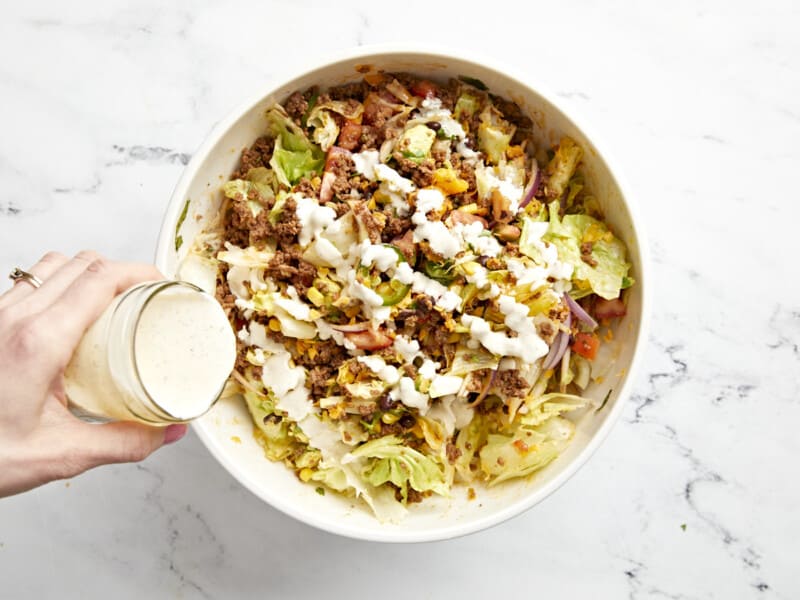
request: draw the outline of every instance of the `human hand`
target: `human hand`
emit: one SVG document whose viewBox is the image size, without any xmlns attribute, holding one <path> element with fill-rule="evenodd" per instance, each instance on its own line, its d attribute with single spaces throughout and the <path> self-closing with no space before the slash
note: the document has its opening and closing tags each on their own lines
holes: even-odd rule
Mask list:
<svg viewBox="0 0 800 600">
<path fill-rule="evenodd" d="M 22 492 L 50 481 L 72 477 L 98 465 L 142 460 L 161 446 L 178 440 L 186 433 L 186 425 L 174 424 L 165 428 L 151 427 L 132 422 L 118 422 L 99 425 L 82 422 L 68 410 L 63 385 L 63 372 L 84 332 L 101 314 L 116 295 L 139 282 L 164 278 L 152 265 L 109 261 L 93 252 L 83 251 L 70 260 L 56 252 L 47 254 L 28 271 L 44 282 L 38 289 L 25 280 L 16 282 L 11 289 L 0 295 L 0 497 Z"/>
</svg>

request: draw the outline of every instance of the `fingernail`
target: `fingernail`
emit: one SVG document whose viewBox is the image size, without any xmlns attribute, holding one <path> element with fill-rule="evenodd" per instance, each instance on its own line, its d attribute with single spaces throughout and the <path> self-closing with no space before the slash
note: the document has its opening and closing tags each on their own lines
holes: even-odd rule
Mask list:
<svg viewBox="0 0 800 600">
<path fill-rule="evenodd" d="M 165 431 L 164 444 L 170 444 L 179 440 L 186 434 L 188 428 L 186 424 L 174 424 L 168 426 Z"/>
</svg>

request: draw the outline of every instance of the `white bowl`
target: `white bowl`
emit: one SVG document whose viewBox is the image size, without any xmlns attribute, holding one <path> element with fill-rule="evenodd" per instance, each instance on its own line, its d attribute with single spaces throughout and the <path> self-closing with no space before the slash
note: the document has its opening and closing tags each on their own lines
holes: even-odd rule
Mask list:
<svg viewBox="0 0 800 600">
<path fill-rule="evenodd" d="M 379 523 L 362 504 L 330 492 L 321 497 L 312 485 L 303 484 L 283 464 L 268 461 L 253 437 L 251 421 L 244 404 L 233 400 L 219 402 L 210 413 L 194 423 L 195 430 L 213 455 L 240 482 L 267 503 L 293 517 L 326 531 L 360 539 L 389 542 L 415 542 L 445 539 L 485 529 L 531 508 L 558 488 L 583 465 L 607 435 L 623 409 L 646 338 L 648 282 L 646 275 L 647 260 L 641 220 L 607 154 L 600 151 L 596 140 L 558 107 L 558 100 L 530 78 L 508 75 L 507 70 L 443 53 L 404 48 L 363 48 L 287 78 L 265 84 L 263 92 L 219 122 L 188 164 L 174 192 L 165 215 L 157 249 L 156 264 L 167 276 L 176 276 L 181 254 L 175 250 L 176 225 L 186 202 L 190 201 L 188 215 L 180 229 L 184 251 L 220 202 L 220 186 L 236 168 L 241 151 L 265 132 L 264 112 L 268 106 L 314 84 L 328 86 L 360 78 L 364 68 L 411 72 L 436 79 L 467 75 L 484 81 L 492 92 L 516 101 L 536 123 L 537 144 L 553 145 L 565 133 L 578 142 L 585 151 L 583 171 L 617 235 L 627 244 L 636 284 L 629 292 L 628 312 L 615 336 L 618 354 L 615 367 L 602 384 L 592 385 L 585 394 L 601 402 L 609 389 L 613 390 L 603 411 L 590 412 L 578 419 L 575 437 L 565 453 L 530 479 L 510 482 L 488 489 L 476 486 L 477 498 L 468 501 L 466 488 L 456 486 L 450 499 L 434 497 L 411 507 L 407 518 L 399 524 Z"/>
</svg>

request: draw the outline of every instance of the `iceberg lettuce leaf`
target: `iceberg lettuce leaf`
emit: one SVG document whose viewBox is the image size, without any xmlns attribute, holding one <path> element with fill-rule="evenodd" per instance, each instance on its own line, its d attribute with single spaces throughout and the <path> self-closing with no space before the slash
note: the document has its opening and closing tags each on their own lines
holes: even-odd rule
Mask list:
<svg viewBox="0 0 800 600">
<path fill-rule="evenodd" d="M 478 143 L 480 150 L 484 152 L 489 162 L 493 164 L 498 164 L 504 160 L 506 151 L 508 148 L 515 132 L 516 128 L 502 118 L 502 114 L 494 106 L 488 105 L 480 115 L 481 122 L 478 128 Z"/>
<path fill-rule="evenodd" d="M 244 389 L 245 400 L 256 427 L 256 439 L 262 447 L 267 458 L 274 461 L 283 460 L 290 456 L 298 447 L 298 441 L 291 435 L 291 424 L 276 410 L 274 400 L 271 395 L 258 394 L 249 389 Z"/>
<path fill-rule="evenodd" d="M 530 397 L 525 399 L 525 405 L 528 409 L 525 414 L 519 416 L 519 422 L 525 426 L 537 426 L 556 416 L 582 408 L 587 405 L 589 401 L 584 397 L 568 394 L 555 392 L 541 395 L 537 397 Z"/>
<path fill-rule="evenodd" d="M 476 412 L 472 421 L 457 433 L 455 444 L 460 453 L 455 462 L 455 470 L 461 480 L 465 482 L 471 482 L 474 478 L 474 474 L 471 468 L 471 464 L 478 451 L 486 441 L 487 435 L 487 425 L 482 415 Z"/>
<path fill-rule="evenodd" d="M 282 107 L 276 104 L 268 110 L 266 114 L 270 135 L 275 138 L 275 145 L 270 164 L 279 182 L 290 188 L 302 178 L 320 174 L 324 164 L 324 154 L 320 147 L 309 140 L 303 130 L 293 122 Z"/>
<path fill-rule="evenodd" d="M 363 477 L 372 485 L 376 487 L 389 482 L 400 488 L 403 499 L 407 499 L 409 486 L 419 492 L 431 491 L 440 495 L 447 495 L 448 491 L 443 472 L 435 460 L 405 445 L 401 439 L 395 436 L 385 436 L 366 443 L 351 452 L 352 457 L 367 459 L 367 465 L 363 472 Z"/>
<path fill-rule="evenodd" d="M 599 296 L 608 299 L 617 298 L 627 281 L 627 275 L 631 265 L 627 262 L 625 245 L 610 232 L 604 223 L 587 215 L 579 214 L 569 214 L 559 219 L 560 206 L 558 200 L 549 204 L 550 223 L 547 232 L 542 239 L 555 245 L 558 250 L 559 259 L 572 265 L 574 269 L 572 279 L 576 288 L 571 294 L 575 299 L 593 292 Z M 588 263 L 582 256 L 590 258 Z M 590 252 L 585 252 L 588 247 Z"/>
<path fill-rule="evenodd" d="M 568 186 L 570 180 L 573 176 L 583 156 L 583 150 L 570 138 L 565 136 L 561 138 L 559 144 L 553 157 L 548 164 L 545 170 L 545 175 L 546 179 L 545 188 L 548 198 L 554 199 L 558 199 L 562 197 Z"/>
<path fill-rule="evenodd" d="M 544 467 L 559 455 L 566 447 L 573 436 L 575 427 L 573 423 L 560 417 L 554 417 L 535 427 L 520 426 L 514 428 L 509 435 L 497 434 L 489 434 L 486 445 L 480 450 L 480 467 L 485 474 L 493 478 L 488 485 L 492 486 L 512 478 L 525 477 Z"/>
</svg>

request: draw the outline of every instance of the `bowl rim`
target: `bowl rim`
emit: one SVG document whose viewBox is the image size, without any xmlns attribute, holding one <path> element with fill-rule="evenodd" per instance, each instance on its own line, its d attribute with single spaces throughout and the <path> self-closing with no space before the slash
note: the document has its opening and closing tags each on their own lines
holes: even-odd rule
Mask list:
<svg viewBox="0 0 800 600">
<path fill-rule="evenodd" d="M 345 522 L 332 521 L 296 507 L 275 497 L 268 497 L 240 466 L 217 450 L 215 437 L 199 422 L 192 422 L 192 428 L 215 459 L 242 485 L 273 508 L 305 524 L 327 532 L 358 540 L 395 543 L 417 543 L 451 539 L 485 530 L 522 514 L 551 495 L 569 480 L 591 457 L 605 440 L 619 419 L 629 397 L 642 361 L 650 328 L 651 274 L 649 246 L 643 218 L 615 158 L 590 127 L 573 106 L 564 109 L 562 103 L 552 91 L 533 76 L 522 73 L 469 51 L 427 44 L 407 43 L 391 43 L 359 46 L 325 54 L 323 59 L 301 61 L 266 79 L 257 90 L 214 125 L 193 155 L 175 186 L 165 211 L 155 253 L 155 265 L 161 269 L 165 266 L 172 247 L 172 234 L 190 184 L 198 174 L 201 164 L 233 124 L 271 93 L 312 71 L 325 69 L 344 61 L 363 59 L 384 58 L 398 54 L 415 56 L 422 60 L 458 60 L 497 72 L 521 88 L 527 88 L 551 104 L 589 140 L 605 164 L 629 213 L 639 256 L 638 284 L 641 288 L 641 313 L 635 347 L 616 401 L 607 417 L 578 455 L 541 488 L 494 512 L 465 523 L 433 528 L 426 531 L 406 532 L 396 529 L 366 530 Z"/>
</svg>

